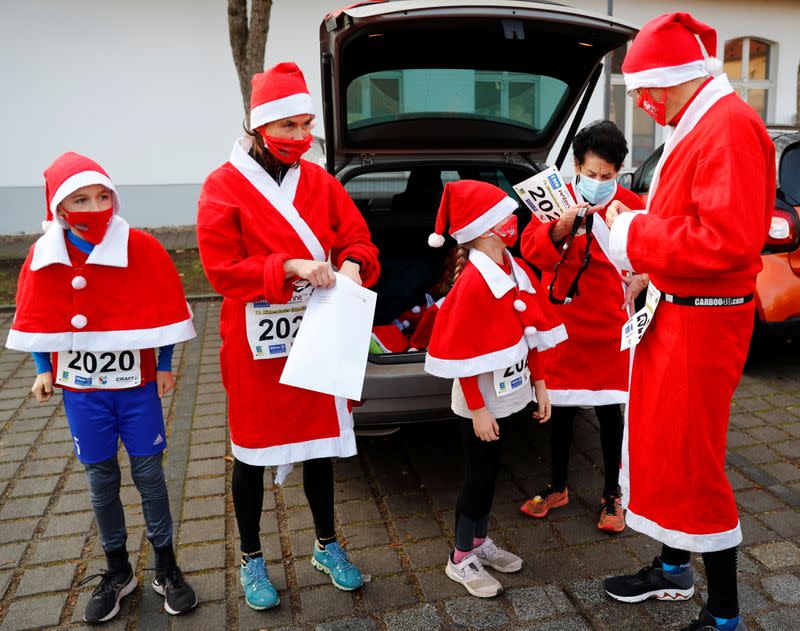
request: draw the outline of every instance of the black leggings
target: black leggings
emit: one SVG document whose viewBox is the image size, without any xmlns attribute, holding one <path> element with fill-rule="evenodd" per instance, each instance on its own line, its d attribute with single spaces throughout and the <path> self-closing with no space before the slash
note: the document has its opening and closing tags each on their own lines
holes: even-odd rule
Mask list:
<svg viewBox="0 0 800 631">
<path fill-rule="evenodd" d="M 253 553 L 261 549 L 260 536 L 260 520 L 263 507 L 264 485 L 264 467 L 246 464 L 238 460 L 234 460 L 232 480 L 232 493 L 235 511 L 241 542 L 242 553 Z M 334 515 L 334 491 L 332 462 L 330 458 L 321 458 L 303 462 L 303 478 L 304 490 L 311 510 L 318 539 L 330 539 L 335 537 Z"/>
<path fill-rule="evenodd" d="M 737 562 L 738 546 L 718 551 L 703 553 L 702 556 L 705 568 L 708 587 L 707 609 L 712 615 L 722 618 L 734 618 L 739 615 L 737 579 Z M 680 565 L 689 563 L 691 554 L 687 551 L 676 549 L 663 545 L 660 558 L 662 562 L 672 565 Z"/>
<path fill-rule="evenodd" d="M 456 540 L 456 549 L 463 551 L 473 550 L 473 539 L 487 537 L 489 516 L 493 501 L 497 476 L 500 468 L 503 445 L 507 440 L 511 425 L 508 418 L 497 419 L 501 434 L 497 441 L 487 442 L 481 440 L 475 434 L 472 422 L 466 419 L 458 421 L 462 440 L 464 463 L 464 480 L 456 504 L 455 522 Z"/>
<path fill-rule="evenodd" d="M 623 436 L 624 422 L 620 404 L 594 406 L 600 427 L 600 436 L 604 465 L 604 495 L 615 495 L 619 493 L 618 486 L 619 470 L 621 459 L 621 448 Z M 551 421 L 551 484 L 557 491 L 563 491 L 567 485 L 568 466 L 573 434 L 574 421 L 578 408 L 572 407 L 553 406 Z"/>
</svg>

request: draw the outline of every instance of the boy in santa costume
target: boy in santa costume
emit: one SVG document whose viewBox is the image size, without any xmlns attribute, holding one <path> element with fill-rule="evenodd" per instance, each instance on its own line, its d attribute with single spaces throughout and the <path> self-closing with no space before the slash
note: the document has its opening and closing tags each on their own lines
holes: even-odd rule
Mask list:
<svg viewBox="0 0 800 631">
<path fill-rule="evenodd" d="M 157 571 L 151 587 L 165 598 L 165 610 L 172 615 L 186 612 L 198 605 L 196 595 L 184 578 L 174 558 L 172 522 L 162 464 L 166 437 L 160 397 L 176 385 L 170 367 L 174 344 L 196 337 L 179 277 L 168 254 L 153 236 L 131 228 L 119 215 L 119 198 L 109 176 L 96 162 L 75 153 L 65 153 L 45 171 L 47 208 L 44 235 L 33 244 L 20 274 L 16 299 L 17 311 L 6 343 L 9 348 L 33 353 L 38 372 L 32 391 L 40 402 L 50 400 L 54 386 L 61 388 L 76 455 L 86 469 L 90 495 L 108 567 L 86 606 L 83 620 L 94 623 L 108 621 L 118 613 L 120 600 L 135 589 L 137 580 L 127 557 L 125 520 L 120 495 L 120 472 L 117 453 L 120 438 L 129 455 L 133 481 L 141 495 L 147 535 L 155 551 Z"/>
<path fill-rule="evenodd" d="M 222 344 L 220 353 L 221 375 L 228 397 L 228 418 L 234 459 L 232 493 L 241 543 L 240 580 L 248 607 L 262 610 L 279 605 L 279 596 L 270 581 L 262 555 L 259 530 L 263 503 L 265 466 L 278 466 L 278 483 L 293 463 L 303 462 L 304 488 L 315 523 L 316 541 L 310 544 L 313 567 L 330 575 L 333 585 L 346 591 L 360 588 L 364 580 L 337 540 L 334 521 L 333 457 L 348 457 L 357 453 L 349 401 L 329 395 L 278 383 L 313 287 L 330 288 L 335 282 L 334 269 L 365 286 L 373 285 L 379 276 L 378 254 L 362 216 L 339 182 L 318 165 L 299 158 L 311 146 L 314 107 L 302 73 L 295 63 L 282 63 L 253 77 L 249 134 L 235 142 L 229 161 L 209 175 L 202 188 L 198 207 L 197 232 L 202 263 L 211 284 L 223 297 L 220 321 Z"/>
<path fill-rule="evenodd" d="M 742 374 L 754 320 L 753 292 L 774 202 L 776 174 L 774 147 L 757 113 L 737 96 L 714 56 L 717 32 L 686 13 L 671 13 L 646 23 L 629 49 L 623 67 L 626 86 L 646 112 L 667 129 L 667 139 L 651 185 L 647 211 L 635 213 L 617 201 L 607 211 L 612 257 L 619 267 L 650 276 L 650 304 L 657 306 L 652 320 L 634 351 L 621 481 L 629 526 L 663 543 L 661 556 L 638 574 L 607 579 L 604 587 L 612 597 L 629 603 L 652 597 L 673 600 L 691 598 L 695 588 L 689 553 L 702 553 L 708 584 L 708 603 L 688 629 L 740 631 L 746 628 L 739 618 L 735 560 L 742 537 L 735 500 L 724 470 L 730 400 Z"/>
<path fill-rule="evenodd" d="M 628 152 L 624 134 L 610 121 L 596 121 L 579 131 L 572 143 L 576 181 L 567 186 L 579 204 L 552 222 L 531 221 L 520 239 L 523 257 L 542 271 L 542 284 L 552 288 L 554 299 L 564 302 L 553 307 L 569 331 L 570 339 L 543 357 L 553 411 L 550 440 L 551 456 L 551 477 L 548 486 L 521 506 L 522 512 L 536 518 L 545 518 L 551 510 L 568 504 L 567 472 L 575 417 L 579 406 L 593 406 L 599 423 L 605 482 L 600 504 L 599 529 L 609 532 L 621 532 L 626 528 L 618 484 L 624 422 L 621 405 L 627 402 L 629 353 L 620 351 L 619 332 L 628 317 L 623 273 L 609 260 L 608 229 L 604 222 L 606 208 L 616 199 L 636 210 L 645 206 L 638 195 L 618 185 L 615 179 Z M 578 207 L 592 204 L 597 214 L 592 223 L 591 235 L 581 234 L 568 241 Z M 578 292 L 568 297 L 571 286 L 577 280 Z"/>
<path fill-rule="evenodd" d="M 459 422 L 465 462 L 465 476 L 456 505 L 456 545 L 446 564 L 446 576 L 462 584 L 471 595 L 490 598 L 502 592 L 502 585 L 485 570 L 488 566 L 500 572 L 516 572 L 522 568 L 522 559 L 498 547 L 488 536 L 488 523 L 503 444 L 508 440 L 509 417 L 529 405 L 535 397 L 539 405 L 533 416 L 543 423 L 550 418 L 550 406 L 537 352 L 553 347 L 567 337 L 564 326 L 555 319 L 533 271 L 520 259 L 515 259 L 508 250 L 517 241 L 516 202 L 492 184 L 467 179 L 446 184 L 436 220 L 436 232 L 428 237 L 431 247 L 443 246 L 445 227 L 461 247 L 456 262 L 455 281 L 435 320 L 424 369 L 435 376 L 453 379 L 452 408 L 456 415 L 472 421 Z"/>
</svg>

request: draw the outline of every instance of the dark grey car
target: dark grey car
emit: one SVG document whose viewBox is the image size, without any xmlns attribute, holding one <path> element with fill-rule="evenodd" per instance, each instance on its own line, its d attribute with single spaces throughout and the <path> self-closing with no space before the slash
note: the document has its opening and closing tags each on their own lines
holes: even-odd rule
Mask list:
<svg viewBox="0 0 800 631">
<path fill-rule="evenodd" d="M 427 245 L 444 184 L 459 179 L 479 179 L 497 185 L 513 196 L 512 185 L 539 171 L 560 136 L 562 142 L 556 163 L 560 167 L 601 74 L 603 57 L 635 35 L 635 27 L 608 17 L 555 4 L 507 0 L 401 0 L 363 3 L 325 17 L 320 32 L 327 169 L 341 181 L 365 217 L 380 253 L 381 268 L 375 324 L 388 324 L 401 312 L 424 300 L 423 295 L 441 276 L 448 247 L 434 250 Z M 370 355 L 362 403 L 354 412 L 359 427 L 450 418 L 450 382 L 427 375 L 423 370 L 424 352 Z M 529 217 L 520 216 L 521 230 Z"/>
</svg>

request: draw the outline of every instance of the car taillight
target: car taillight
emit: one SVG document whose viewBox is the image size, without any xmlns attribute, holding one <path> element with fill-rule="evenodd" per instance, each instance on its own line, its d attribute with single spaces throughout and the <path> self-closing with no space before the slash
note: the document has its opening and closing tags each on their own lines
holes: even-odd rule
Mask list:
<svg viewBox="0 0 800 631">
<path fill-rule="evenodd" d="M 764 250 L 767 253 L 789 252 L 797 248 L 800 243 L 800 221 L 795 210 L 790 210 L 779 208 L 774 208 Z"/>
</svg>

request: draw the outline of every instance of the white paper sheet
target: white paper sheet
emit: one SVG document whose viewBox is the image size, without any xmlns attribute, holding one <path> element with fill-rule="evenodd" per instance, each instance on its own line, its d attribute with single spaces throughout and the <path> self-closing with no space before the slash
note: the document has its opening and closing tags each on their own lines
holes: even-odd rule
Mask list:
<svg viewBox="0 0 800 631">
<path fill-rule="evenodd" d="M 358 401 L 361 397 L 367 361 L 377 294 L 360 286 L 344 275 L 337 273 L 335 286 L 331 289 L 315 289 L 311 295 L 305 315 L 293 344 L 280 379 L 280 383 Z"/>
</svg>

